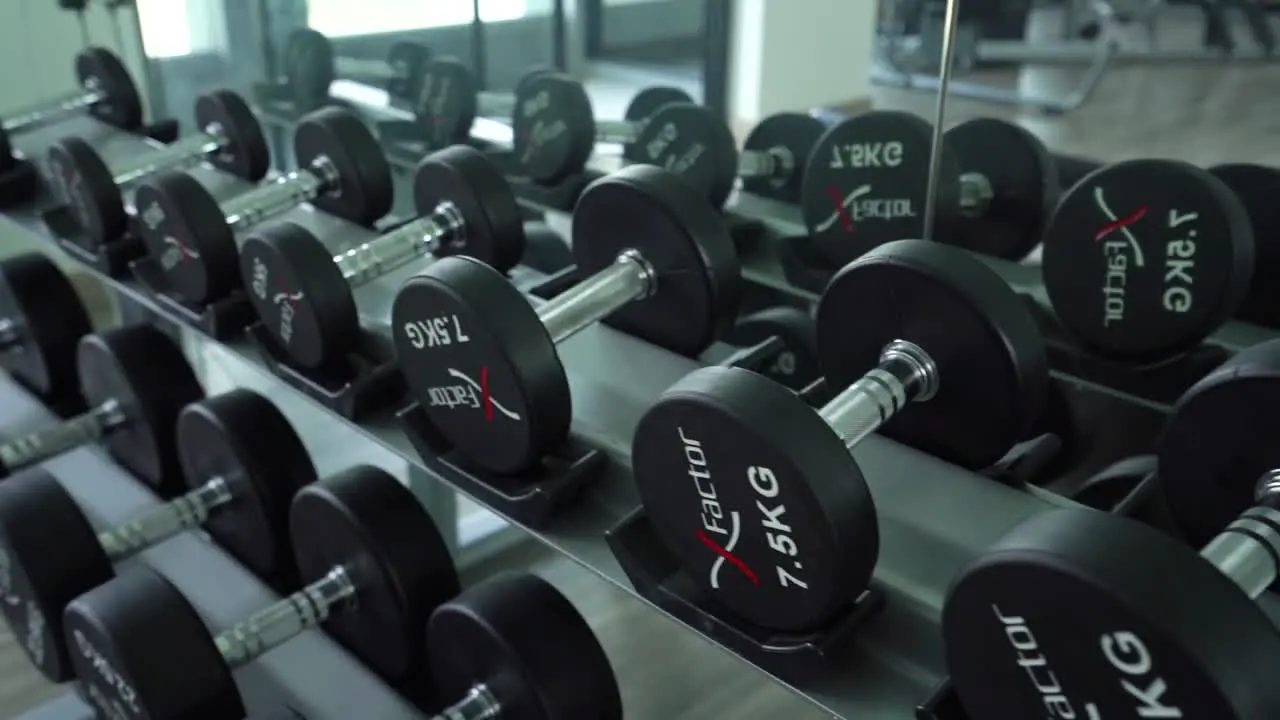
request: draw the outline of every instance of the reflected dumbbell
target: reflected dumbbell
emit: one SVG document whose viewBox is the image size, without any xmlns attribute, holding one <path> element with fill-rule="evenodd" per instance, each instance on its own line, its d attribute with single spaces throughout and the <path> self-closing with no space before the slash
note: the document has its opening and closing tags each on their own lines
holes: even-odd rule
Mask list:
<svg viewBox="0 0 1280 720">
<path fill-rule="evenodd" d="M 529 468 L 567 439 L 572 411 L 568 380 L 555 346 L 601 319 L 629 333 L 685 355 L 695 356 L 719 336 L 736 309 L 740 292 L 740 266 L 725 224 L 702 198 L 690 197 L 681 181 L 658 168 L 635 165 L 592 183 L 581 195 L 574 214 L 572 251 L 585 278 L 534 310 L 530 300 L 494 269 L 464 256 L 441 259 L 405 282 L 393 302 L 391 323 L 397 358 L 410 388 L 434 427 L 470 461 L 486 471 L 507 475 Z"/>
<path fill-rule="evenodd" d="M 320 98 L 326 96 L 333 81 L 341 78 L 385 88 L 393 98 L 412 99 L 416 97 L 425 64 L 431 57 L 430 49 L 420 43 L 408 41 L 395 42 L 391 45 L 385 60 L 336 56 L 329 38 L 317 31 L 309 28 L 302 28 L 291 33 L 287 41 L 284 56 L 284 73 L 286 83 L 302 98 Z"/>
<path fill-rule="evenodd" d="M 49 257 L 38 253 L 27 253 L 0 260 L 0 366 L 27 388 L 47 399 L 73 398 L 80 393 L 76 364 L 76 348 L 81 339 L 92 331 L 91 322 L 83 302 L 72 283 Z"/>
<path fill-rule="evenodd" d="M 266 139 L 255 116 L 239 94 L 226 90 L 216 90 L 198 98 L 195 105 L 195 119 L 200 131 L 162 147 L 149 150 L 119 163 L 107 163 L 86 141 L 73 137 L 64 138 L 50 147 L 48 159 L 49 172 L 88 238 L 98 244 L 114 241 L 125 234 L 128 220 L 122 188 L 155 173 L 205 161 L 222 170 L 250 181 L 260 180 L 269 170 L 270 159 Z"/>
<path fill-rule="evenodd" d="M 190 491 L 121 525 L 97 533 L 69 492 L 50 473 L 40 468 L 30 468 L 0 484 L 0 558 L 6 571 L 0 591 L 0 608 L 32 664 L 48 679 L 61 683 L 74 677 L 62 632 L 62 614 L 68 602 L 113 578 L 112 565 L 193 528 L 203 526 L 216 541 L 262 579 L 285 579 L 294 574 L 286 530 L 288 505 L 296 492 L 315 479 L 315 470 L 303 445 L 286 418 L 267 398 L 242 388 L 187 406 L 177 418 L 177 448 Z"/>
<path fill-rule="evenodd" d="M 183 173 L 163 173 L 140 184 L 134 198 L 141 233 L 151 257 L 155 258 L 173 294 L 191 304 L 203 304 L 223 297 L 239 286 L 240 278 L 236 233 L 262 220 L 308 202 L 320 210 L 366 226 L 389 212 L 393 196 L 390 168 L 376 139 L 357 116 L 343 109 L 325 108 L 312 112 L 299 121 L 294 134 L 294 151 L 298 169 L 221 204 L 197 180 Z"/>
<path fill-rule="evenodd" d="M 123 130 L 134 130 L 141 126 L 143 113 L 140 96 L 126 68 L 117 56 L 106 48 L 90 47 L 78 53 L 75 60 L 75 72 L 81 89 L 63 97 L 45 100 L 35 107 L 15 112 L 0 122 L 0 173 L 12 167 L 15 161 L 11 144 L 11 135 L 60 121 L 79 112 L 83 111 Z"/>
<path fill-rule="evenodd" d="M 596 720 L 620 720 L 623 716 L 622 703 L 611 664 L 587 622 L 568 599 L 545 580 L 527 573 L 503 573 L 484 580 L 439 607 L 429 618 L 426 637 L 435 694 L 443 700 L 457 699 L 432 720 L 575 720 L 586 717 Z"/>
<path fill-rule="evenodd" d="M 470 131 L 477 117 L 510 120 L 515 110 L 521 85 L 530 78 L 552 71 L 544 68 L 530 71 L 523 76 L 514 92 L 497 92 L 481 90 L 478 78 L 464 63 L 453 57 L 435 57 L 425 63 L 415 107 L 417 120 L 430 146 L 441 147 L 467 143 L 470 139 Z"/>
<path fill-rule="evenodd" d="M 0 476 L 25 468 L 100 439 L 117 462 L 164 495 L 172 495 L 179 464 L 174 445 L 174 423 L 183 406 L 200 399 L 204 392 L 176 342 L 157 329 L 146 325 L 133 325 L 84 336 L 78 344 L 76 359 L 79 385 L 90 410 L 70 420 L 0 444 Z"/>
<path fill-rule="evenodd" d="M 817 314 L 819 358 L 829 387 L 844 389 L 818 411 L 792 391 L 757 374 L 737 368 L 709 367 L 694 371 L 668 389 L 638 422 L 631 451 L 633 470 L 645 509 L 657 532 L 709 595 L 757 626 L 787 631 L 809 630 L 830 619 L 867 588 L 879 553 L 878 523 L 870 491 L 850 450 L 877 430 L 948 461 L 975 469 L 989 467 L 1023 439 L 1038 414 L 1048 383 L 1046 352 L 1036 324 L 1004 280 L 963 250 L 925 241 L 905 240 L 881 246 L 838 272 L 823 294 Z"/>
<path fill-rule="evenodd" d="M 322 368 L 347 357 L 358 346 L 361 329 L 352 290 L 424 256 L 467 255 L 503 273 L 518 263 L 524 250 L 522 216 L 511 189 L 501 173 L 484 154 L 467 146 L 455 146 L 427 156 L 417 167 L 413 190 L 419 217 L 390 232 L 334 254 L 306 228 L 294 223 L 278 223 L 260 229 L 247 238 L 241 250 L 242 279 L 259 318 L 281 347 L 303 368 Z"/>
<path fill-rule="evenodd" d="M 201 718 L 241 718 L 246 713 L 231 671 L 320 624 L 369 668 L 398 690 L 412 690 L 424 674 L 422 640 L 430 612 L 460 591 L 447 546 L 423 506 L 406 487 L 381 470 L 361 465 L 300 489 L 290 508 L 290 534 L 298 568 L 310 585 L 215 636 L 206 629 L 198 613 L 178 589 L 154 571 L 135 566 L 70 603 L 64 617 L 65 634 L 82 695 L 106 717 L 135 716 L 161 720 L 190 717 L 190 708 L 200 708 Z"/>
</svg>

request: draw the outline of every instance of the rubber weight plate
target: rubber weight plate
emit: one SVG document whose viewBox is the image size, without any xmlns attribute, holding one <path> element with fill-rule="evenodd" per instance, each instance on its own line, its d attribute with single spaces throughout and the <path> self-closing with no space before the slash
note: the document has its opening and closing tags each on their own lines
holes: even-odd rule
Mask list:
<svg viewBox="0 0 1280 720">
<path fill-rule="evenodd" d="M 416 119 L 430 147 L 440 148 L 459 143 L 467 142 L 478 111 L 479 82 L 469 68 L 456 58 L 448 57 L 434 57 L 424 65 L 415 111 Z"/>
<path fill-rule="evenodd" d="M 516 90 L 516 110 L 512 122 L 514 156 L 526 174 L 535 182 L 553 185 L 582 170 L 593 152 L 596 139 L 595 119 L 590 99 L 581 83 L 562 73 L 544 72 L 522 79 Z"/>
<path fill-rule="evenodd" d="M 346 110 L 328 107 L 310 113 L 299 122 L 294 135 L 294 153 L 298 167 L 308 166 L 319 156 L 327 157 L 336 169 L 340 180 L 340 191 L 326 193 L 312 200 L 311 205 L 323 211 L 365 226 L 371 225 L 390 211 L 393 199 L 393 189 L 391 171 L 381 146 L 359 117 Z"/>
<path fill-rule="evenodd" d="M 964 122 L 947 131 L 943 139 L 944 145 L 957 162 L 961 173 L 977 173 L 986 179 L 993 191 L 989 206 L 977 217 L 970 217 L 961 212 L 946 223 L 947 242 L 987 255 L 1015 261 L 1021 260 L 1038 245 L 1051 215 L 1059 200 L 1058 171 L 1052 156 L 1042 142 L 1028 130 L 1014 123 L 994 118 L 980 118 Z"/>
<path fill-rule="evenodd" d="M 794 160 L 791 174 L 785 176 L 742 178 L 743 190 L 760 196 L 792 204 L 800 204 L 802 198 L 803 170 L 816 144 L 827 128 L 823 122 L 813 116 L 801 113 L 778 113 L 767 117 L 754 127 L 744 142 L 744 151 L 768 153 L 783 150 Z"/>
<path fill-rule="evenodd" d="M 834 267 L 841 267 L 875 247 L 901 239 L 919 238 L 923 233 L 933 131 L 930 123 L 912 114 L 895 111 L 874 111 L 844 120 L 828 129 L 815 146 L 804 171 L 802 202 L 804 220 L 816 249 Z M 954 187 L 959 181 L 959 165 L 944 146 L 939 169 L 939 187 Z M 939 216 L 952 216 L 953 211 L 939 203 Z"/>
<path fill-rule="evenodd" d="M 302 28 L 291 33 L 287 42 L 284 63 L 284 75 L 297 103 L 308 105 L 316 99 L 328 97 L 330 87 L 336 76 L 334 56 L 331 43 L 322 33 L 308 28 Z"/>
<path fill-rule="evenodd" d="M 624 112 L 624 120 L 628 122 L 641 123 L 650 120 L 663 106 L 674 103 L 695 103 L 694 99 L 682 89 L 666 86 L 654 86 L 640 90 L 632 99 Z M 643 148 L 637 143 L 624 144 L 622 158 L 633 163 L 640 161 L 639 154 Z"/>
<path fill-rule="evenodd" d="M 1065 194 L 1046 231 L 1042 261 L 1045 286 L 1058 319 L 1085 345 L 1104 357 L 1139 361 L 1162 358 L 1192 348 L 1233 314 L 1247 293 L 1254 263 L 1254 245 L 1249 218 L 1239 201 L 1219 179 L 1189 164 L 1170 160 L 1132 160 L 1108 166 L 1091 173 Z"/>
<path fill-rule="evenodd" d="M 1280 171 L 1273 168 L 1249 164 L 1230 164 L 1209 168 L 1212 174 L 1227 185 L 1241 202 L 1251 222 L 1255 256 L 1254 270 L 1248 291 L 1236 315 L 1240 319 L 1280 330 L 1280 304 L 1274 301 L 1274 289 L 1280 281 L 1280 243 L 1275 240 L 1280 237 L 1280 204 L 1275 201 L 1280 195 Z"/>
<path fill-rule="evenodd" d="M 645 123 L 636 142 L 637 162 L 661 167 L 685 180 L 695 190 L 706 197 L 713 207 L 718 208 L 724 204 L 732 190 L 737 179 L 738 159 L 736 143 L 727 124 L 710 109 L 699 105 L 687 103 L 664 105 Z"/>
<path fill-rule="evenodd" d="M 802 390 L 821 376 L 818 359 L 816 322 L 809 313 L 794 307 L 779 306 L 765 309 L 740 318 L 726 339 L 730 344 L 740 347 L 750 347 L 776 336 L 783 344 L 783 350 L 760 370 L 761 374 L 794 390 Z"/>
<path fill-rule="evenodd" d="M 226 145 L 208 159 L 211 164 L 229 173 L 250 181 L 258 181 L 265 176 L 270 167 L 270 156 L 267 142 L 257 119 L 247 104 L 238 94 L 228 90 L 215 90 L 197 97 L 194 112 L 197 127 L 206 130 L 215 125 L 227 139 Z"/>
<path fill-rule="evenodd" d="M 441 150 L 426 157 L 417 167 L 414 178 L 414 194 L 416 209 L 420 216 L 429 215 L 445 204 L 452 205 L 464 221 L 458 241 L 442 245 L 437 255 L 463 254 L 474 258 L 504 273 L 519 263 L 524 251 L 523 217 L 511 187 L 500 171 L 486 155 L 471 147 L 459 145 Z"/>
<path fill-rule="evenodd" d="M 558 272 L 573 265 L 574 259 L 566 238 L 545 223 L 536 221 L 524 224 L 525 250 L 520 262 L 529 268 L 548 275 Z"/>
<path fill-rule="evenodd" d="M 235 237 L 216 198 L 193 176 L 180 172 L 159 174 L 140 184 L 133 195 L 138 219 L 136 226 L 150 257 L 155 260 L 166 282 L 166 290 L 182 301 L 195 305 L 201 305 L 228 295 L 239 286 L 238 251 Z"/>
<path fill-rule="evenodd" d="M 14 322 L 18 327 L 20 347 L 0 352 L 0 367 L 36 393 L 48 397 L 61 397 L 79 394 L 75 358 L 78 341 L 92 330 L 88 314 L 74 286 L 51 259 L 39 253 L 23 253 L 0 261 L 0 317 Z"/>
<path fill-rule="evenodd" d="M 89 108 L 90 115 L 121 130 L 130 131 L 137 130 L 142 126 L 143 116 L 141 97 L 127 69 L 117 55 L 103 47 L 88 47 L 78 53 L 75 59 L 75 69 L 77 80 L 83 88 L 101 91 L 106 97 Z"/>
<path fill-rule="evenodd" d="M 408 41 L 400 41 L 392 44 L 388 51 L 387 63 L 397 75 L 389 80 L 386 88 L 389 95 L 396 98 L 409 99 L 417 97 L 422 78 L 423 68 L 431 57 L 431 52 L 426 46 L 418 42 Z"/>
<path fill-rule="evenodd" d="M 95 251 L 103 245 L 120 239 L 127 231 L 128 220 L 120 190 L 115 183 L 111 171 L 98 154 L 87 142 L 75 137 L 67 137 L 52 144 L 48 152 L 48 170 L 79 227 L 90 250 Z"/>
</svg>

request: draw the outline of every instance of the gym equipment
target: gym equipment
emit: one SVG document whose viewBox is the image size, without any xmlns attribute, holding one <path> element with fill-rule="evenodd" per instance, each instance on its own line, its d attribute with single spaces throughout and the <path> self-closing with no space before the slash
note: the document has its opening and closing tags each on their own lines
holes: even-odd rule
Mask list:
<svg viewBox="0 0 1280 720">
<path fill-rule="evenodd" d="M 1242 203 L 1250 220 L 1254 240 L 1254 269 L 1249 288 L 1235 316 L 1239 319 L 1280 330 L 1280 305 L 1273 301 L 1273 289 L 1280 280 L 1280 247 L 1266 240 L 1280 234 L 1280 206 L 1274 199 L 1280 196 L 1280 169 L 1245 163 L 1212 166 L 1207 170 L 1224 183 Z"/>
<path fill-rule="evenodd" d="M 454 146 L 425 157 L 414 172 L 414 198 L 419 217 L 387 233 L 334 254 L 304 226 L 286 222 L 259 229 L 246 238 L 240 253 L 243 282 L 259 318 L 272 336 L 297 363 L 307 368 L 322 368 L 348 356 L 359 345 L 360 325 L 352 290 L 426 255 L 441 257 L 462 253 L 504 273 L 520 261 L 524 243 L 522 216 L 512 190 L 499 169 L 482 152 L 466 146 Z"/>
<path fill-rule="evenodd" d="M 403 99 L 414 99 L 417 95 L 424 67 L 431 57 L 430 49 L 420 43 L 408 41 L 396 42 L 391 45 L 385 60 L 367 59 L 335 56 L 331 43 L 327 37 L 314 29 L 302 28 L 292 32 L 286 42 L 283 65 L 286 84 L 302 98 L 320 98 L 326 96 L 333 81 L 339 77 L 358 82 L 384 87 L 390 96 Z"/>
<path fill-rule="evenodd" d="M 427 622 L 426 643 L 436 696 L 444 700 L 461 698 L 436 716 L 433 720 L 534 720 L 575 720 L 579 718 L 621 720 L 624 712 L 616 679 L 608 658 L 588 624 L 566 597 L 546 581 L 532 574 L 508 572 L 490 577 L 437 608 Z"/>
<path fill-rule="evenodd" d="M 522 77 L 514 92 L 496 92 L 480 90 L 480 81 L 465 64 L 453 57 L 434 57 L 425 63 L 416 106 L 417 119 L 432 147 L 442 147 L 469 142 L 472 125 L 477 117 L 510 119 L 516 110 L 518 98 L 521 94 L 519 85 L 528 79 L 542 73 L 555 71 L 544 68 L 532 70 Z"/>
<path fill-rule="evenodd" d="M 802 390 L 820 376 L 816 324 L 811 314 L 797 308 L 786 306 L 776 306 L 754 312 L 739 318 L 725 340 L 736 347 L 751 347 L 772 337 L 782 340 L 784 349 L 771 359 L 770 364 L 757 370 L 761 374 L 796 391 Z"/>
<path fill-rule="evenodd" d="M 195 106 L 195 119 L 199 132 L 117 164 L 107 164 L 89 144 L 80 138 L 68 137 L 54 143 L 48 154 L 49 169 L 80 226 L 95 244 L 110 242 L 125 234 L 128 221 L 122 187 L 163 170 L 177 169 L 204 160 L 221 170 L 251 181 L 260 180 L 269 170 L 270 158 L 266 140 L 258 121 L 242 98 L 230 90 L 216 90 L 198 97 Z"/>
<path fill-rule="evenodd" d="M 881 427 L 897 440 L 953 463 L 977 470 L 992 465 L 1026 437 L 1048 387 L 1048 359 L 1036 324 L 1007 283 L 970 254 L 956 248 L 920 240 L 902 240 L 879 246 L 835 275 L 821 298 L 817 315 L 819 357 L 829 388 L 845 388 L 818 411 L 788 388 L 741 368 L 707 367 L 692 372 L 668 389 L 643 415 L 632 438 L 632 468 L 645 510 L 655 529 L 700 587 L 753 625 L 787 632 L 813 629 L 849 605 L 868 586 L 878 555 L 878 522 L 871 494 L 850 449 Z"/>
<path fill-rule="evenodd" d="M 573 256 L 567 239 L 544 222 L 536 221 L 524 223 L 525 248 L 521 258 L 521 264 L 543 274 L 550 275 L 564 270 L 573 264 Z"/>
<path fill-rule="evenodd" d="M 423 639 L 429 613 L 460 590 L 446 544 L 419 500 L 393 477 L 374 467 L 358 466 L 299 490 L 290 508 L 290 535 L 298 566 L 309 585 L 213 637 L 182 592 L 153 570 L 135 566 L 70 603 L 63 617 L 67 640 L 83 695 L 103 711 L 118 706 L 154 720 L 191 717 L 194 707 L 205 718 L 241 718 L 246 713 L 231 672 L 310 628 L 322 625 L 363 663 L 397 689 L 422 681 Z"/>
<path fill-rule="evenodd" d="M 359 118 L 347 110 L 329 107 L 311 112 L 296 125 L 293 142 L 297 168 L 264 185 L 219 204 L 212 194 L 191 176 L 180 173 L 162 173 L 139 185 L 134 197 L 142 234 L 150 255 L 156 259 L 174 295 L 195 305 L 225 296 L 239 284 L 237 232 L 307 201 L 320 210 L 366 226 L 388 213 L 394 196 L 390 168 L 376 139 Z"/>
<path fill-rule="evenodd" d="M 637 95 L 628 109 L 626 119 L 619 121 L 597 121 L 589 97 L 582 83 L 562 73 L 547 71 L 524 77 L 517 88 L 512 124 L 514 156 L 531 179 L 542 184 L 555 184 L 583 170 L 597 143 L 623 144 L 625 159 L 658 164 L 655 160 L 665 160 L 669 170 L 681 174 L 693 162 L 648 151 L 643 131 L 662 116 L 676 128 L 723 156 L 726 137 L 730 154 L 735 146 L 732 135 L 718 118 L 681 97 L 682 91 L 669 88 L 652 88 Z M 688 109 L 665 114 L 670 108 Z M 656 154 L 654 162 L 646 159 Z"/>
<path fill-rule="evenodd" d="M 1085 347 L 1108 359 L 1142 361 L 1161 359 L 1192 348 L 1233 315 L 1247 292 L 1254 265 L 1254 239 L 1246 210 L 1225 184 L 1206 171 L 1177 160 L 1129 160 L 1095 170 L 1065 194 L 1045 230 L 1042 264 L 1045 289 L 1058 319 Z"/>
<path fill-rule="evenodd" d="M 75 359 L 77 343 L 92 331 L 90 319 L 79 295 L 70 281 L 50 258 L 38 253 L 25 253 L 0 260 L 0 367 L 29 389 L 46 398 L 73 397 L 79 393 Z"/>
<path fill-rule="evenodd" d="M 909 113 L 896 111 L 872 111 L 846 119 L 830 128 L 815 146 L 804 172 L 802 202 L 805 223 L 819 253 L 837 268 L 883 243 L 923 236 L 933 131 L 930 122 Z M 937 234 L 937 240 L 1001 258 L 1019 261 L 1035 247 L 1060 194 L 1053 159 L 1035 135 L 1013 123 L 988 117 L 960 123 L 945 134 L 939 163 Z"/>
<path fill-rule="evenodd" d="M 179 461 L 174 446 L 174 423 L 183 407 L 201 398 L 204 392 L 176 342 L 151 325 L 132 325 L 83 336 L 78 343 L 76 357 L 79 385 L 90 410 L 72 419 L 0 444 L 0 477 L 100 439 L 110 454 L 122 465 L 163 495 L 167 495 Z"/>
<path fill-rule="evenodd" d="M 567 439 L 572 412 L 569 384 L 555 346 L 601 318 L 627 332 L 686 356 L 695 356 L 711 343 L 737 307 L 741 281 L 736 252 L 723 221 L 703 199 L 691 196 L 683 182 L 660 168 L 636 164 L 589 184 L 574 209 L 572 250 L 585 279 L 537 308 L 499 272 L 463 255 L 439 260 L 405 282 L 392 304 L 392 328 L 397 358 L 410 388 L 436 430 L 478 467 L 496 474 L 511 474 L 529 468 Z"/>
<path fill-rule="evenodd" d="M 802 113 L 778 113 L 762 119 L 748 134 L 731 174 L 742 179 L 742 189 L 747 192 L 793 204 L 800 204 L 803 197 L 803 170 L 818 140 L 827 130 L 826 124 L 816 117 Z M 722 162 L 719 176 L 723 176 L 729 164 Z"/>
<path fill-rule="evenodd" d="M 49 680 L 63 683 L 73 678 L 68 648 L 63 641 L 62 614 L 68 602 L 113 578 L 114 564 L 193 528 L 204 526 L 213 538 L 255 573 L 264 578 L 288 577 L 292 566 L 286 529 L 288 504 L 298 490 L 315 479 L 316 472 L 301 441 L 283 414 L 265 397 L 240 388 L 187 406 L 177 417 L 177 446 L 190 491 L 125 523 L 99 533 L 55 477 L 42 468 L 30 468 L 0 484 L 0 553 L 5 559 L 7 572 L 0 575 L 1 610 L 32 664 Z"/>
<path fill-rule="evenodd" d="M 141 98 L 127 70 L 117 56 L 109 50 L 99 47 L 89 47 L 76 54 L 75 71 L 81 89 L 67 96 L 46 100 L 35 107 L 16 112 L 0 122 L 0 170 L 8 170 L 14 163 L 11 135 L 53 123 L 85 109 L 94 117 L 123 130 L 134 130 L 142 125 L 142 113 Z"/>
</svg>

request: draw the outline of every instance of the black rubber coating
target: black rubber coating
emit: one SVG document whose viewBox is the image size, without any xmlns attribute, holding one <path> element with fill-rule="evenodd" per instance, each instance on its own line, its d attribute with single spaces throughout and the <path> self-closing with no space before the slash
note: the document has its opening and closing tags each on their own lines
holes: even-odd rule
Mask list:
<svg viewBox="0 0 1280 720">
<path fill-rule="evenodd" d="M 223 149 L 209 157 L 209 162 L 220 169 L 249 181 L 257 181 L 263 178 L 270 168 L 270 152 L 262 127 L 249 106 L 240 95 L 230 90 L 217 89 L 201 95 L 197 98 L 194 110 L 196 125 L 199 130 L 206 131 L 213 125 L 218 126 L 228 141 Z"/>
<path fill-rule="evenodd" d="M 764 177 L 744 177 L 742 181 L 743 190 L 756 195 L 798 205 L 802 198 L 804 170 L 816 144 L 827 128 L 825 123 L 810 114 L 783 112 L 768 116 L 755 125 L 744 141 L 743 151 L 772 153 L 790 157 L 792 162 L 791 171 Z"/>
<path fill-rule="evenodd" d="M 428 155 L 417 166 L 413 180 L 415 207 L 420 216 L 430 215 L 447 203 L 453 207 L 463 220 L 464 226 L 454 242 L 444 244 L 436 254 L 442 256 L 457 254 L 467 255 L 487 264 L 504 273 L 519 263 L 524 251 L 523 216 L 510 185 L 498 167 L 484 154 L 470 146 L 458 145 Z"/>
<path fill-rule="evenodd" d="M 105 99 L 90 106 L 89 113 L 101 121 L 125 131 L 135 131 L 142 127 L 143 111 L 141 97 L 126 67 L 116 54 L 103 47 L 92 46 L 84 49 L 77 54 L 75 60 L 75 74 L 82 88 L 100 90 L 106 95 Z"/>
<path fill-rule="evenodd" d="M 1246 209 L 1253 230 L 1255 259 L 1254 270 L 1246 295 L 1236 314 L 1237 318 L 1275 329 L 1280 329 L 1280 303 L 1275 302 L 1274 289 L 1280 282 L 1280 204 L 1275 201 L 1280 195 L 1280 169 L 1243 163 L 1220 165 L 1208 170 L 1230 188 Z"/>
<path fill-rule="evenodd" d="M 312 205 L 326 212 L 367 227 L 390 212 L 394 194 L 390 166 L 378 141 L 360 118 L 350 111 L 336 107 L 325 107 L 310 113 L 301 119 L 296 127 L 293 142 L 297 167 L 308 167 L 321 155 L 331 162 L 339 177 L 339 191 L 322 194 L 310 201 Z"/>
<path fill-rule="evenodd" d="M 239 287 L 238 254 L 236 240 L 217 200 L 210 191 L 192 176 L 181 172 L 159 173 L 140 184 L 133 196 L 140 220 L 136 225 L 149 254 L 161 269 L 167 285 L 165 289 L 179 299 L 197 306 L 225 297 Z"/>
<path fill-rule="evenodd" d="M 56 187 L 83 233 L 89 249 L 96 250 L 104 244 L 118 240 L 127 232 L 128 220 L 119 187 L 115 184 L 112 171 L 94 149 L 87 142 L 75 137 L 68 137 L 51 144 L 47 161 L 52 184 Z"/>
<path fill-rule="evenodd" d="M 426 62 L 423 69 L 419 92 L 415 102 L 415 116 L 429 147 L 442 148 L 467 141 L 478 111 L 479 81 L 467 65 L 457 58 L 436 56 Z"/>
<path fill-rule="evenodd" d="M 661 108 L 672 103 L 695 103 L 694 99 L 685 90 L 667 86 L 654 86 L 640 90 L 631 100 L 624 113 L 624 120 L 631 122 L 646 122 Z M 637 143 L 627 143 L 623 149 L 623 159 L 634 162 L 639 160 L 642 147 Z"/>
<path fill-rule="evenodd" d="M 76 349 L 80 339 L 92 331 L 90 320 L 81 298 L 69 279 L 48 256 L 38 253 L 25 253 L 0 260 L 0 318 L 14 321 L 18 327 L 20 347 L 8 351 L 0 350 L 0 367 L 30 390 L 47 399 L 71 398 L 79 395 L 79 383 L 75 361 Z"/>
<path fill-rule="evenodd" d="M 574 78 L 559 72 L 545 72 L 523 78 L 516 89 L 516 109 L 512 122 L 514 156 L 525 174 L 536 183 L 554 185 L 582 171 L 594 150 L 596 139 L 595 118 L 590 99 L 583 85 Z"/>
<path fill-rule="evenodd" d="M 706 107 L 690 103 L 673 103 L 661 107 L 643 126 L 636 142 L 635 162 L 658 166 L 680 177 L 706 198 L 715 209 L 724 205 L 737 180 L 739 158 L 735 139 L 725 120 Z"/>
</svg>

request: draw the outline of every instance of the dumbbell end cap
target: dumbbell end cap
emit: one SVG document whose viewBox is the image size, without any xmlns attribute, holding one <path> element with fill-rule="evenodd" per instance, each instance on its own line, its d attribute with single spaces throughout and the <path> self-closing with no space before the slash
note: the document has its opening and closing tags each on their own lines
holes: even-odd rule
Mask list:
<svg viewBox="0 0 1280 720">
<path fill-rule="evenodd" d="M 0 262 L 0 316 L 16 322 L 22 334 L 22 352 L 0 353 L 0 366 L 33 391 L 49 399 L 78 396 L 79 386 L 75 363 L 76 347 L 81 338 L 92 330 L 91 323 L 84 305 L 73 284 L 50 257 L 42 253 L 32 252 L 13 256 Z"/>
<path fill-rule="evenodd" d="M 217 200 L 208 189 L 187 172 L 170 171 L 158 173 L 139 184 L 134 195 L 139 232 L 150 257 L 160 266 L 167 284 L 166 291 L 189 303 L 202 304 L 228 295 L 238 284 L 237 247 L 235 237 Z"/>
</svg>

